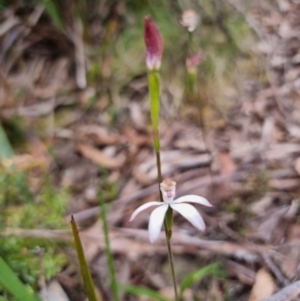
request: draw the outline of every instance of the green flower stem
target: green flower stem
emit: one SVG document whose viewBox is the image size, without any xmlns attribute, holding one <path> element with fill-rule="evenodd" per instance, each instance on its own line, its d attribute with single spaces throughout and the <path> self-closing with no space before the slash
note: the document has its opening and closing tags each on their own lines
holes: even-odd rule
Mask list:
<svg viewBox="0 0 300 301">
<path fill-rule="evenodd" d="M 204 106 L 203 99 L 199 96 L 199 92 L 197 88 L 196 82 L 197 78 L 197 67 L 196 69 L 191 71 L 187 70 L 188 72 L 188 90 L 190 99 L 196 103 L 197 106 L 198 104 L 199 110 L 199 120 L 200 126 L 202 130 L 202 138 L 204 146 L 204 151 L 209 153 L 212 158 L 211 150 L 210 152 L 207 139 L 206 130 L 204 116 L 203 112 Z M 188 38 L 189 50 L 187 54 L 188 55 L 194 53 L 196 48 L 194 42 L 193 36 L 193 32 L 188 32 Z M 210 187 L 210 194 L 212 194 L 212 172 L 211 165 L 210 163 L 209 170 L 209 175 L 211 184 Z"/>
<path fill-rule="evenodd" d="M 196 76 L 195 72 L 188 72 L 188 90 L 191 95 L 195 94 L 194 93 L 194 90 L 196 78 Z"/>
<path fill-rule="evenodd" d="M 160 151 L 160 141 L 158 128 L 153 128 L 153 138 L 154 148 L 157 153 L 161 152 Z M 162 181 L 162 176 L 160 180 L 159 178 L 159 181 Z"/>
<path fill-rule="evenodd" d="M 191 55 L 195 50 L 196 48 L 194 43 L 193 32 L 188 32 L 188 39 Z"/>
<path fill-rule="evenodd" d="M 169 207 L 167 211 L 165 219 L 166 223 L 166 228 L 168 232 L 167 238 L 170 240 L 172 236 L 172 232 L 173 218 L 173 212 L 172 208 Z"/>
<path fill-rule="evenodd" d="M 151 116 L 153 135 L 153 142 L 156 156 L 156 160 L 158 175 L 158 186 L 163 181 L 162 176 L 161 168 L 160 149 L 160 140 L 158 127 L 159 123 L 160 105 L 160 79 L 159 74 L 157 70 L 150 70 L 148 74 L 149 87 L 151 108 Z M 171 270 L 175 297 L 175 301 L 178 301 L 177 285 L 176 282 L 174 266 L 171 243 L 172 229 L 172 210 L 170 207 L 167 212 L 166 217 L 164 221 L 164 225 L 167 244 L 168 249 L 168 253 Z M 161 202 L 163 202 L 162 194 L 159 186 L 160 198 Z"/>
<path fill-rule="evenodd" d="M 158 71 L 154 70 L 152 70 L 148 73 L 149 89 L 150 95 L 151 117 L 153 132 L 153 136 L 154 148 L 156 152 L 160 152 L 160 144 L 158 126 L 159 122 L 160 104 L 160 79 Z"/>
<path fill-rule="evenodd" d="M 167 237 L 167 241 L 168 253 L 169 259 L 171 270 L 172 277 L 174 289 L 175 299 L 175 301 L 176 301 L 180 300 L 178 298 L 177 286 L 175 273 L 174 264 L 173 255 L 171 245 L 171 239 L 168 239 Z"/>
<path fill-rule="evenodd" d="M 166 217 L 164 223 L 165 232 L 166 236 L 167 239 L 171 239 L 172 233 L 172 210 L 170 207 L 167 212 Z M 162 178 L 161 167 L 160 152 L 158 151 L 155 152 L 156 156 L 156 162 L 158 174 L 158 183 L 160 183 L 164 180 Z M 159 185 L 159 190 L 160 198 L 161 202 L 163 202 L 162 193 Z M 159 140 L 159 137 L 158 138 Z"/>
<path fill-rule="evenodd" d="M 156 162 L 158 174 L 158 182 L 161 183 L 163 181 L 162 177 L 161 166 L 160 151 L 155 151 L 156 157 Z M 163 202 L 162 198 L 162 194 L 161 197 L 161 199 Z"/>
<path fill-rule="evenodd" d="M 110 246 L 109 233 L 107 219 L 106 212 L 106 208 L 103 197 L 102 192 L 99 192 L 99 198 L 100 202 L 101 214 L 103 230 L 105 238 L 105 248 L 108 264 L 111 280 L 111 284 L 110 284 L 113 295 L 113 300 L 116 301 L 120 301 L 118 290 L 118 286 L 116 278 L 115 271 L 114 261 Z"/>
</svg>

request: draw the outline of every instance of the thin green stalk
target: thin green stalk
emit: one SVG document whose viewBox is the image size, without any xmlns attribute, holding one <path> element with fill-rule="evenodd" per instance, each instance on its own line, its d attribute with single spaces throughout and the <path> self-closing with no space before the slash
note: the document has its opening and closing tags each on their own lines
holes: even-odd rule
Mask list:
<svg viewBox="0 0 300 301">
<path fill-rule="evenodd" d="M 191 53 L 192 54 L 194 52 L 196 47 L 195 48 L 193 36 L 193 32 L 188 32 L 188 37 L 189 45 Z"/>
<path fill-rule="evenodd" d="M 178 297 L 177 286 L 175 274 L 174 263 L 172 249 L 171 244 L 171 240 L 167 238 L 167 242 L 168 252 L 169 259 L 171 270 L 172 277 L 174 289 L 175 299 L 175 301 L 179 300 Z"/>
<path fill-rule="evenodd" d="M 202 130 L 202 139 L 204 146 L 204 152 L 208 152 L 212 158 L 211 152 L 209 149 L 207 139 L 205 124 L 204 116 L 203 112 L 204 104 L 202 100 L 199 96 L 199 84 L 198 86 L 196 85 L 197 75 L 197 70 L 195 65 L 195 70 L 193 71 L 187 70 L 188 72 L 188 87 L 189 95 L 191 98 L 199 108 L 199 120 L 200 126 Z M 188 32 L 189 51 L 188 51 L 187 55 L 191 55 L 195 52 L 195 48 L 193 36 L 193 32 Z M 209 193 L 211 196 L 212 192 L 212 174 L 211 163 L 209 166 L 209 171 L 210 185 Z"/>
<path fill-rule="evenodd" d="M 156 152 L 160 152 L 160 143 L 158 126 L 159 122 L 160 102 L 160 79 L 159 74 L 156 70 L 152 70 L 148 73 L 149 89 L 150 95 L 151 117 L 153 132 L 153 138 L 154 148 Z"/>
<path fill-rule="evenodd" d="M 106 212 L 106 208 L 103 197 L 102 192 L 99 192 L 99 196 L 101 212 L 99 213 L 101 214 L 103 230 L 105 238 L 105 248 L 108 264 L 111 280 L 111 284 L 110 284 L 113 295 L 114 301 L 120 301 L 119 297 L 117 279 L 116 281 L 116 276 L 114 262 L 113 257 L 110 246 L 109 233 L 107 219 Z"/>
<path fill-rule="evenodd" d="M 158 174 L 158 181 L 160 184 L 163 180 L 162 178 L 161 167 L 160 152 L 161 151 L 157 151 L 155 152 L 156 156 L 156 162 Z M 161 198 L 162 200 L 162 197 Z"/>
<path fill-rule="evenodd" d="M 156 70 L 152 70 L 148 73 L 149 87 L 151 107 L 151 116 L 153 132 L 153 140 L 156 157 L 157 170 L 158 174 L 158 186 L 163 181 L 162 176 L 161 168 L 160 149 L 160 140 L 158 126 L 159 122 L 160 100 L 160 80 L 158 72 Z M 172 234 L 172 210 L 170 207 L 167 212 L 166 217 L 164 221 L 164 226 L 167 244 L 169 261 L 170 264 L 175 296 L 175 301 L 178 301 L 178 297 L 176 280 L 174 266 L 171 243 L 170 242 Z M 162 203 L 163 201 L 162 194 L 159 186 L 160 199 Z"/>
</svg>

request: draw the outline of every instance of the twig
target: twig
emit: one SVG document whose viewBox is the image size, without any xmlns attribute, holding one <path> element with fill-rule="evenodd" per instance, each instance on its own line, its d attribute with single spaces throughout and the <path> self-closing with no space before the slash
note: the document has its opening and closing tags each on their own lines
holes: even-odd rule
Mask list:
<svg viewBox="0 0 300 301">
<path fill-rule="evenodd" d="M 275 294 L 268 298 L 261 300 L 264 301 L 288 301 L 292 299 L 297 296 L 300 292 L 300 281 L 297 281 L 284 288 Z"/>
</svg>

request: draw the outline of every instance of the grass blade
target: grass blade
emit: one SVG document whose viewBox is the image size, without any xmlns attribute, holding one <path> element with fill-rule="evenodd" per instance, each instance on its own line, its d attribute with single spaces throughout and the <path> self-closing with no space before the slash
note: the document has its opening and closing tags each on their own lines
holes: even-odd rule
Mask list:
<svg viewBox="0 0 300 301">
<path fill-rule="evenodd" d="M 83 279 L 84 285 L 85 290 L 88 297 L 89 301 L 98 301 L 91 276 L 85 257 L 81 241 L 78 232 L 77 225 L 72 215 L 71 217 L 71 223 L 74 240 L 75 246 L 77 252 L 77 256 L 80 264 L 81 274 Z"/>
<path fill-rule="evenodd" d="M 119 301 L 118 286 L 118 284 L 116 280 L 115 272 L 114 261 L 110 246 L 108 225 L 106 214 L 106 209 L 102 193 L 100 191 L 99 195 L 101 212 L 102 223 L 103 225 L 103 230 L 105 237 L 105 245 L 106 253 L 111 280 L 111 288 L 113 295 L 113 297 L 114 301 Z"/>
<path fill-rule="evenodd" d="M 38 301 L 38 300 L 34 295 L 30 293 L 26 287 L 19 279 L 9 266 L 3 259 L 4 258 L 0 257 L 0 285 L 2 286 L 12 295 L 19 301 Z M 0 301 L 7 300 L 5 299 L 1 300 L 0 298 Z"/>
<path fill-rule="evenodd" d="M 207 276 L 215 275 L 218 276 L 224 276 L 224 272 L 222 267 L 220 263 L 217 262 L 206 266 L 201 268 L 190 274 L 182 281 L 180 288 L 180 296 L 182 296 L 182 293 L 195 282 L 198 281 Z"/>
<path fill-rule="evenodd" d="M 171 300 L 159 293 L 153 290 L 141 287 L 136 286 L 126 285 L 119 284 L 119 288 L 125 291 L 134 295 L 141 296 L 147 296 L 153 299 L 160 301 L 173 301 Z"/>
<path fill-rule="evenodd" d="M 58 7 L 55 2 L 56 1 L 50 0 L 39 0 L 43 5 L 54 23 L 59 29 L 63 29 L 63 21 Z"/>
<path fill-rule="evenodd" d="M 3 158 L 11 158 L 13 155 L 13 150 L 5 132 L 0 122 L 0 159 Z"/>
</svg>

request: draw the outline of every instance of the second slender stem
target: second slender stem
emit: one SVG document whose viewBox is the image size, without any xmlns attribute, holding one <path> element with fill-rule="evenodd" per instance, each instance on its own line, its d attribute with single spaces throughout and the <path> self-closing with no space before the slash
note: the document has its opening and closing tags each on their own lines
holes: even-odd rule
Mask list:
<svg viewBox="0 0 300 301">
<path fill-rule="evenodd" d="M 174 265 L 172 249 L 171 244 L 171 240 L 170 242 L 171 236 L 171 229 L 168 229 L 167 224 L 165 219 L 164 224 L 164 226 L 167 244 L 169 261 L 171 269 L 171 272 L 173 284 L 174 289 L 175 301 L 178 301 L 177 285 L 176 281 Z M 160 153 L 159 151 L 155 151 L 156 156 L 156 160 L 158 173 L 158 182 L 160 183 L 162 182 L 161 163 L 160 157 Z M 163 201 L 162 194 L 160 188 L 159 190 L 160 194 L 160 198 L 163 203 Z"/>
</svg>

